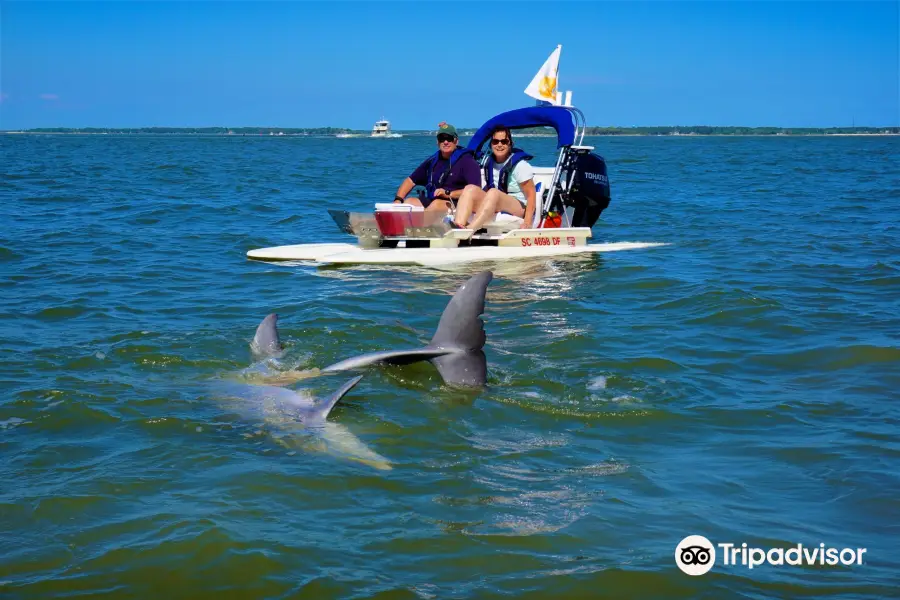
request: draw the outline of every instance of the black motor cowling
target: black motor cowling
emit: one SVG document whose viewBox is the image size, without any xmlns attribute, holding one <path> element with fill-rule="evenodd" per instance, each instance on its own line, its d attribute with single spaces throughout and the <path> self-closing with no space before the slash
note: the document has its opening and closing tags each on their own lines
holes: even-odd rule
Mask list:
<svg viewBox="0 0 900 600">
<path fill-rule="evenodd" d="M 603 210 L 607 208 L 611 200 L 610 188 L 605 160 L 600 156 L 593 153 L 583 152 L 575 156 L 570 171 L 570 179 L 571 183 L 565 204 L 574 207 L 572 222 L 572 227 L 592 227 L 599 218 Z"/>
</svg>

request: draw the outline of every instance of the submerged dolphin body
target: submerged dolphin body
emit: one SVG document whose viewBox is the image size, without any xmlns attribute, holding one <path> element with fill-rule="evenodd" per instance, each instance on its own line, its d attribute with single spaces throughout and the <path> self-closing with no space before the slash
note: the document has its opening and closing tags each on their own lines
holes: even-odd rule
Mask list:
<svg viewBox="0 0 900 600">
<path fill-rule="evenodd" d="M 483 322 L 480 317 L 484 311 L 486 290 L 493 277 L 492 271 L 484 271 L 470 278 L 457 291 L 445 309 L 431 342 L 425 348 L 370 353 L 339 362 L 322 369 L 322 373 L 351 370 L 377 364 L 404 365 L 426 360 L 435 366 L 446 383 L 459 386 L 481 386 L 485 384 L 487 375 L 486 359 L 483 349 L 486 339 Z"/>
<path fill-rule="evenodd" d="M 389 460 L 369 448 L 344 426 L 327 420 L 328 415 L 340 399 L 361 380 L 363 376 L 357 376 L 346 383 L 328 398 L 318 401 L 309 394 L 278 386 L 245 384 L 234 382 L 221 382 L 220 389 L 228 395 L 236 396 L 244 403 L 245 409 L 249 406 L 254 416 L 261 416 L 264 421 L 278 432 L 274 437 L 287 447 L 296 447 L 294 434 L 301 432 L 314 436 L 321 441 L 325 451 L 336 456 L 368 465 L 381 470 L 392 469 Z"/>
<path fill-rule="evenodd" d="M 317 437 L 323 443 L 325 451 L 343 458 L 360 462 L 379 469 L 388 470 L 392 468 L 388 460 L 369 448 L 344 426 L 327 420 L 328 415 L 341 398 L 362 379 L 361 375 L 350 380 L 326 399 L 318 401 L 308 393 L 274 385 L 261 385 L 248 382 L 219 381 L 217 389 L 226 395 L 237 397 L 241 400 L 240 412 L 259 418 L 279 431 L 279 435 L 274 436 L 285 446 L 293 448 L 296 439 L 292 436 L 300 430 Z M 277 330 L 278 315 L 273 313 L 265 317 L 257 328 L 251 347 L 255 356 L 262 361 L 280 356 L 284 349 Z M 275 382 L 284 384 L 291 383 L 290 378 L 282 380 L 275 375 Z M 318 371 L 306 373 L 303 377 L 315 375 Z M 244 378 L 251 374 L 244 372 Z M 298 371 L 294 375 L 304 375 Z"/>
</svg>

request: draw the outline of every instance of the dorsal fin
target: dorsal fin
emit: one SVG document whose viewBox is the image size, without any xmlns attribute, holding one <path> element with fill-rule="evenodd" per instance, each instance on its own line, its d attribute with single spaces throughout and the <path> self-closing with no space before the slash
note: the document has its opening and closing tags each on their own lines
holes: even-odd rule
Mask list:
<svg viewBox="0 0 900 600">
<path fill-rule="evenodd" d="M 460 352 L 434 358 L 430 362 L 436 367 L 445 383 L 456 386 L 477 387 L 485 384 L 487 377 L 487 370 L 486 357 L 482 349 L 472 352 Z"/>
<path fill-rule="evenodd" d="M 474 351 L 482 349 L 486 339 L 483 322 L 480 316 L 484 311 L 486 290 L 493 277 L 493 273 L 489 271 L 484 271 L 470 278 L 457 291 L 445 309 L 429 347 L 453 348 L 464 351 Z"/>
<path fill-rule="evenodd" d="M 273 313 L 266 316 L 258 326 L 251 345 L 251 349 L 256 353 L 262 355 L 266 355 L 277 354 L 283 350 L 277 328 L 278 314 Z"/>
</svg>

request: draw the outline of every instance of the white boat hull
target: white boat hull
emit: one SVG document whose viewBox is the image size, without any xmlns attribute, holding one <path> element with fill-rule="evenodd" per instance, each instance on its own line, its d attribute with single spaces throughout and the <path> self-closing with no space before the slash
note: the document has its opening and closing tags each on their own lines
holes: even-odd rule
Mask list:
<svg viewBox="0 0 900 600">
<path fill-rule="evenodd" d="M 566 246 L 516 247 L 482 246 L 443 248 L 417 248 L 367 249 L 353 244 L 341 243 L 291 245 L 257 249 L 247 252 L 247 258 L 265 261 L 309 261 L 325 265 L 381 264 L 432 266 L 471 262 L 559 256 L 586 253 L 608 252 L 659 247 L 667 244 L 650 242 L 616 242 Z"/>
</svg>

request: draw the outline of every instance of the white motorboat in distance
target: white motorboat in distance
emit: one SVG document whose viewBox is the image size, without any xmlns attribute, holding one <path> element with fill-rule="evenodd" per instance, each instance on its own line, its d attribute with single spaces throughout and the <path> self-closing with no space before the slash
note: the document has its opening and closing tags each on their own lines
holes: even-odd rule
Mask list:
<svg viewBox="0 0 900 600">
<path fill-rule="evenodd" d="M 376 138 L 398 138 L 402 137 L 402 134 L 391 133 L 391 125 L 389 121 L 383 118 L 375 123 L 372 130 L 371 137 Z"/>
</svg>

